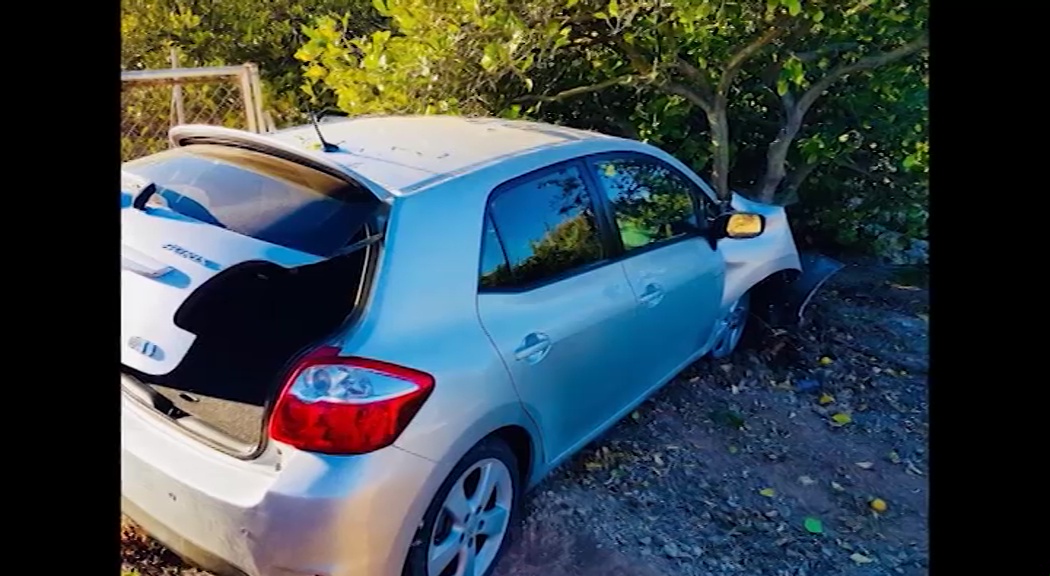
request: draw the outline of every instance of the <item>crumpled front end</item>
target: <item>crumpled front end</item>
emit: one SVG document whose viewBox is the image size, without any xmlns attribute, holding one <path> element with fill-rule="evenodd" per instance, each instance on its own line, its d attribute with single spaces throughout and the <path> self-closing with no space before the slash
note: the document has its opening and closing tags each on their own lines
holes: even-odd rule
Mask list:
<svg viewBox="0 0 1050 576">
<path fill-rule="evenodd" d="M 731 204 L 733 209 L 760 214 L 765 217 L 766 227 L 762 234 L 756 238 L 741 240 L 722 240 L 719 245 L 727 266 L 723 305 L 727 308 L 746 292 L 750 291 L 752 313 L 772 327 L 785 328 L 801 324 L 805 309 L 816 292 L 832 275 L 843 267 L 841 263 L 814 252 L 798 253 L 784 207 L 756 202 L 734 193 Z"/>
<path fill-rule="evenodd" d="M 761 283 L 753 289 L 751 297 L 752 313 L 774 328 L 788 328 L 802 325 L 805 310 L 815 294 L 831 276 L 843 268 L 843 264 L 833 259 L 814 252 L 804 252 L 799 255 L 801 271 L 791 271 L 774 275 Z"/>
</svg>

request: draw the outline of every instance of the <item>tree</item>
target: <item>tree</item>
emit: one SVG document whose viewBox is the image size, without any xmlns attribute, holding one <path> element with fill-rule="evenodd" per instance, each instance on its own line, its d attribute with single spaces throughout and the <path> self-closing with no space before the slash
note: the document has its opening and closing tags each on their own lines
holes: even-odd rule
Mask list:
<svg viewBox="0 0 1050 576">
<path fill-rule="evenodd" d="M 279 123 L 303 119 L 302 69 L 299 61 L 294 58 L 295 51 L 307 40 L 301 29 L 318 15 L 338 10 L 349 13 L 347 32 L 353 34 L 368 33 L 381 21 L 366 1 L 317 0 L 122 0 L 121 31 L 121 67 L 130 70 L 171 67 L 170 52 L 174 47 L 179 55 L 180 65 L 185 67 L 231 65 L 253 62 L 259 65 L 264 82 L 265 100 Z"/>
<path fill-rule="evenodd" d="M 613 0 L 607 1 L 543 0 L 525 5 L 504 0 L 482 3 L 475 1 L 374 0 L 375 7 L 391 21 L 393 30 L 351 40 L 334 19 L 323 20 L 310 32 L 311 40 L 297 55 L 308 63 L 308 78 L 320 81 L 337 95 L 340 106 L 350 112 L 488 112 L 514 116 L 522 113 L 521 104 L 533 104 L 524 112 L 536 114 L 542 105 L 620 87 L 633 87 L 647 99 L 659 94 L 680 98 L 707 121 L 712 184 L 723 198 L 729 194 L 732 138 L 729 114 L 733 100 L 750 97 L 766 109 L 774 95 L 781 110 L 778 128 L 766 147 L 765 164 L 751 194 L 770 203 L 788 176 L 789 155 L 814 104 L 837 83 L 918 54 L 927 47 L 925 3 L 883 0 L 811 1 L 803 5 L 800 0 L 754 0 L 734 3 L 688 0 Z M 750 80 L 751 90 L 742 90 L 742 81 Z"/>
</svg>

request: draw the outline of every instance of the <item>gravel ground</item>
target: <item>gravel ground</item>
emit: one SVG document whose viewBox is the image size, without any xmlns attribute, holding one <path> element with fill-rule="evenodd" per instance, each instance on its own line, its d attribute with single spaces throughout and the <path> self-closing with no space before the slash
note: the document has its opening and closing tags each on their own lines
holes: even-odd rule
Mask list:
<svg viewBox="0 0 1050 576">
<path fill-rule="evenodd" d="M 495 576 L 819 575 L 823 576 L 916 575 L 927 573 L 927 292 L 898 271 L 853 265 L 832 278 L 807 311 L 807 326 L 796 334 L 754 329 L 752 340 L 725 362 L 702 360 L 556 472 L 528 497 L 526 520 Z M 122 525 L 124 568 L 145 575 L 203 576 L 128 525 Z"/>
</svg>

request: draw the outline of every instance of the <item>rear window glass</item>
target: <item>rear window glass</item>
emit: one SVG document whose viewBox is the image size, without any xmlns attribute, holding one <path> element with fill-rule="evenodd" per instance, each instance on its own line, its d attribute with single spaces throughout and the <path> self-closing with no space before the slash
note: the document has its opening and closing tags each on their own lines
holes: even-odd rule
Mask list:
<svg viewBox="0 0 1050 576">
<path fill-rule="evenodd" d="M 180 214 L 267 242 L 321 256 L 328 256 L 346 245 L 371 215 L 379 200 L 369 194 L 359 194 L 344 181 L 313 169 L 263 153 L 225 146 L 201 144 L 174 149 L 130 162 L 124 166 L 124 170 L 154 183 L 158 188 L 150 203 L 164 206 Z"/>
</svg>

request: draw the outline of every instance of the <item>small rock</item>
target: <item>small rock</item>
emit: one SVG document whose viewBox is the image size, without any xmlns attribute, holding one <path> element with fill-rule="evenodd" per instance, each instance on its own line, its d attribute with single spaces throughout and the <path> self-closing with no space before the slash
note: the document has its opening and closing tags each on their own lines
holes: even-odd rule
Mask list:
<svg viewBox="0 0 1050 576">
<path fill-rule="evenodd" d="M 652 543 L 652 538 L 648 536 L 644 536 L 639 539 L 639 543 L 643 545 L 644 546 L 648 546 Z"/>
<path fill-rule="evenodd" d="M 677 558 L 680 556 L 680 552 L 677 546 L 673 543 L 668 543 L 662 547 L 662 553 L 670 558 Z"/>
</svg>

